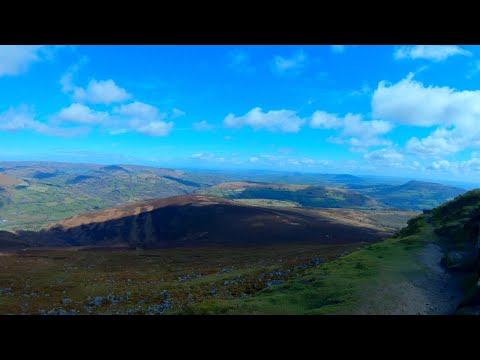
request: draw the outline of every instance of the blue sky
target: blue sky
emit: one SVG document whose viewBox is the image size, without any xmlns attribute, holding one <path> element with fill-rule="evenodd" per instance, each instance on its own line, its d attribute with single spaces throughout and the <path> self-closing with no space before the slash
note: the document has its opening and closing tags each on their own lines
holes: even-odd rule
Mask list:
<svg viewBox="0 0 480 360">
<path fill-rule="evenodd" d="M 479 181 L 480 167 L 480 46 L 115 46 L 98 46 L 0 46 L 0 160 L 40 160 L 103 163 L 128 163 L 170 167 L 192 167 L 218 169 L 267 169 L 335 173 L 392 175 L 419 178 Z"/>
</svg>

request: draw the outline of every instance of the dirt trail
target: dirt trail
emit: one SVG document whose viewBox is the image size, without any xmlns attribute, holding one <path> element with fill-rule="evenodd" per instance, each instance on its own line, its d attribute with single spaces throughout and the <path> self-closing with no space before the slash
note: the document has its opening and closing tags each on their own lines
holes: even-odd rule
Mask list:
<svg viewBox="0 0 480 360">
<path fill-rule="evenodd" d="M 430 243 L 425 248 L 420 255 L 422 263 L 425 267 L 425 273 L 411 282 L 418 290 L 423 292 L 425 299 L 429 301 L 422 305 L 420 303 L 417 312 L 419 314 L 434 315 L 451 314 L 454 312 L 462 297 L 462 294 L 458 286 L 459 275 L 447 271 L 440 263 L 443 253 L 442 249 L 434 243 Z"/>
<path fill-rule="evenodd" d="M 423 268 L 416 277 L 383 286 L 377 286 L 375 300 L 368 304 L 363 304 L 357 313 L 364 314 L 405 315 L 446 315 L 454 313 L 462 297 L 462 293 L 458 286 L 459 278 L 461 275 L 449 272 L 441 265 L 441 259 L 444 254 L 441 247 L 430 241 L 418 255 L 419 264 Z"/>
</svg>

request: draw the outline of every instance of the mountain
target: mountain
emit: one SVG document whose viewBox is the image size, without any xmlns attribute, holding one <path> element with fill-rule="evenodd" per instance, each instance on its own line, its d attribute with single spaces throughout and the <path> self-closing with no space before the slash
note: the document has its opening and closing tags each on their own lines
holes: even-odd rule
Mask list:
<svg viewBox="0 0 480 360">
<path fill-rule="evenodd" d="M 275 200 L 280 202 L 279 205 L 284 206 L 288 204 L 294 206 L 317 207 L 372 209 L 377 209 L 382 208 L 382 204 L 378 201 L 367 195 L 358 192 L 336 188 L 319 186 L 299 185 L 268 183 L 248 181 L 238 181 L 219 184 L 202 191 L 202 193 L 219 196 L 231 199 L 252 200 L 259 202 L 266 200 Z"/>
<path fill-rule="evenodd" d="M 191 305 L 184 313 L 195 314 L 410 314 L 480 314 L 480 190 L 473 190 L 422 214 L 410 220 L 407 226 L 386 240 L 371 245 L 330 262 L 308 270 L 299 277 L 265 289 L 248 298 L 239 298 L 219 301 L 209 300 Z M 418 184 L 413 183 L 406 186 L 418 189 Z"/>
<path fill-rule="evenodd" d="M 316 242 L 327 243 L 372 242 L 378 241 L 392 233 L 392 229 L 374 220 L 376 214 L 371 213 L 371 219 L 363 213 L 348 212 L 338 213 L 331 210 L 276 208 L 246 205 L 222 198 L 204 195 L 183 195 L 125 205 L 75 216 L 50 226 L 47 230 L 38 233 L 41 238 L 48 239 L 71 245 L 100 245 L 107 246 L 121 243 L 138 248 L 187 247 L 207 245 L 245 245 L 276 244 L 288 242 Z"/>
<path fill-rule="evenodd" d="M 223 178 L 171 169 L 165 169 L 131 165 L 108 165 L 56 163 L 50 162 L 0 162 L 0 230 L 37 230 L 48 224 L 83 212 L 102 209 L 118 205 L 151 199 L 191 193 L 221 182 Z"/>
<path fill-rule="evenodd" d="M 416 210 L 431 209 L 466 192 L 466 190 L 459 188 L 436 183 L 416 181 L 411 181 L 398 186 L 382 186 L 372 188 L 356 189 L 373 197 L 384 204 L 390 207 L 400 209 Z"/>
</svg>

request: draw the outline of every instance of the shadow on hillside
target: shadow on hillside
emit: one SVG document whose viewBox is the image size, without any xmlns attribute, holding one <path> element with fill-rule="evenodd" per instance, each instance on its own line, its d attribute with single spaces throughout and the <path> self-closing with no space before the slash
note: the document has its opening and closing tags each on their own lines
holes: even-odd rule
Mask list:
<svg viewBox="0 0 480 360">
<path fill-rule="evenodd" d="M 58 227 L 38 232 L 20 231 L 10 236 L 4 234 L 4 242 L 10 245 L 16 242 L 20 247 L 29 246 L 108 246 L 117 244 L 128 244 L 129 247 L 146 249 L 172 247 L 187 247 L 211 245 L 237 246 L 252 245 L 270 245 L 282 243 L 311 242 L 326 243 L 376 242 L 383 239 L 390 234 L 378 230 L 337 223 L 330 219 L 304 214 L 298 210 L 274 209 L 224 204 L 191 205 L 172 205 L 158 208 L 151 211 L 101 222 L 85 224 L 66 229 Z"/>
</svg>

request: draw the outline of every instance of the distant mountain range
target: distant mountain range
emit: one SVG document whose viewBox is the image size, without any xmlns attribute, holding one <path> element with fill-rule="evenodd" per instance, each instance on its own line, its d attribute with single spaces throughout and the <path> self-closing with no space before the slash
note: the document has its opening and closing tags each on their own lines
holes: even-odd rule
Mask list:
<svg viewBox="0 0 480 360">
<path fill-rule="evenodd" d="M 14 229 L 35 230 L 69 217 L 89 211 L 105 209 L 114 206 L 152 199 L 195 193 L 209 194 L 231 199 L 244 204 L 289 207 L 321 207 L 363 209 L 390 209 L 417 210 L 430 209 L 464 192 L 463 189 L 433 183 L 414 181 L 401 185 L 397 183 L 381 183 L 347 174 L 304 174 L 296 172 L 242 171 L 188 171 L 131 165 L 104 165 L 46 162 L 0 162 L 0 230 L 10 230 Z"/>
</svg>

